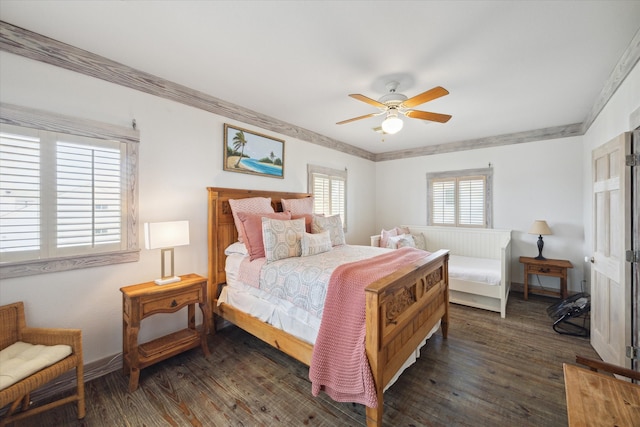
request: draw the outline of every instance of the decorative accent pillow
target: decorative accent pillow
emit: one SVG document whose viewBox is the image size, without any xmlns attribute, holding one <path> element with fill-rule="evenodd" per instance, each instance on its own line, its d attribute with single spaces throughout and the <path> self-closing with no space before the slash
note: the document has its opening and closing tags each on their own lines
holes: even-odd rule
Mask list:
<svg viewBox="0 0 640 427">
<path fill-rule="evenodd" d="M 271 198 L 253 197 L 254 198 L 234 199 L 229 199 L 229 204 L 231 208 L 234 221 L 238 234 L 238 242 L 244 242 L 244 233 L 243 224 L 237 216 L 237 212 L 244 212 L 257 214 L 264 213 L 274 213 L 273 207 L 271 205 Z"/>
<path fill-rule="evenodd" d="M 328 217 L 317 216 L 315 214 L 313 217 L 311 226 L 313 235 L 329 230 L 332 246 L 344 245 L 346 243 L 340 215 L 336 215 Z"/>
<path fill-rule="evenodd" d="M 416 247 L 415 242 L 413 238 L 410 234 L 401 234 L 403 235 L 389 237 L 386 248 L 395 249 L 406 247 Z"/>
<path fill-rule="evenodd" d="M 332 250 L 332 244 L 330 236 L 329 231 L 325 231 L 317 234 L 304 233 L 302 237 L 301 248 L 302 246 L 302 257 L 324 253 Z"/>
<path fill-rule="evenodd" d="M 224 252 L 226 256 L 233 254 L 247 255 L 249 253 L 245 244 L 240 242 L 234 242 L 226 248 Z"/>
<path fill-rule="evenodd" d="M 262 219 L 263 217 L 275 219 L 286 220 L 292 219 L 289 212 L 281 212 L 266 214 L 253 214 L 245 212 L 238 212 L 238 218 L 242 221 L 244 232 L 244 243 L 250 256 L 250 260 L 252 261 L 258 258 L 265 258 L 265 253 L 263 240 L 262 223 Z"/>
<path fill-rule="evenodd" d="M 292 216 L 299 215 L 309 215 L 313 214 L 314 197 L 307 197 L 306 198 L 294 199 L 281 199 L 283 211 L 291 211 Z"/>
<path fill-rule="evenodd" d="M 301 240 L 305 230 L 304 219 L 288 220 L 281 220 L 262 217 L 262 228 L 264 247 L 266 258 L 268 263 L 282 259 L 301 256 Z"/>
<path fill-rule="evenodd" d="M 408 227 L 404 227 L 398 226 L 400 227 L 396 227 L 395 229 L 397 233 L 397 235 L 407 234 L 411 234 L 409 229 Z"/>
<path fill-rule="evenodd" d="M 388 243 L 388 239 L 391 237 L 394 237 L 398 235 L 397 227 L 393 229 L 389 230 L 382 229 L 381 232 L 380 247 L 386 248 Z"/>
<path fill-rule="evenodd" d="M 415 243 L 415 247 L 422 250 L 427 250 L 426 238 L 424 234 L 420 233 L 421 234 L 412 234 L 413 239 Z"/>
<path fill-rule="evenodd" d="M 298 219 L 303 218 L 305 221 L 305 228 L 307 233 L 311 233 L 311 225 L 314 214 L 302 214 L 298 215 L 292 214 L 290 219 Z M 291 211 L 286 211 L 289 212 Z"/>
</svg>

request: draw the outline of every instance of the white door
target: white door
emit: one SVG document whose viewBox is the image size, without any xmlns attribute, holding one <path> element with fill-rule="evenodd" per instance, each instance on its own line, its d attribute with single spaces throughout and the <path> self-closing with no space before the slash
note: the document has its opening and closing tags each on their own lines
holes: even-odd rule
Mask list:
<svg viewBox="0 0 640 427">
<path fill-rule="evenodd" d="M 625 251 L 631 248 L 630 211 L 630 168 L 625 165 L 625 154 L 630 154 L 631 140 L 631 133 L 625 133 L 592 151 L 593 209 L 593 263 L 591 271 L 591 343 L 603 361 L 630 368 L 630 359 L 625 358 L 625 349 L 631 342 L 631 264 L 625 261 Z"/>
</svg>

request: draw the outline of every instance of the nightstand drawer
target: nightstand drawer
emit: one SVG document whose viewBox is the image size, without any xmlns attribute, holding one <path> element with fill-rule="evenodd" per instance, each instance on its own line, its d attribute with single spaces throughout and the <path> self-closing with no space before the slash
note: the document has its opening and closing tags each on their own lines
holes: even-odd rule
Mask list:
<svg viewBox="0 0 640 427">
<path fill-rule="evenodd" d="M 534 265 L 528 264 L 526 274 L 537 274 L 559 276 L 563 275 L 566 271 L 566 269 L 561 267 L 549 266 Z"/>
<path fill-rule="evenodd" d="M 142 307 L 142 316 L 143 318 L 155 312 L 168 312 L 175 311 L 179 308 L 189 304 L 197 303 L 203 300 L 201 294 L 200 289 L 188 289 L 188 290 L 170 295 L 163 295 L 157 299 L 153 299 L 143 302 Z"/>
</svg>

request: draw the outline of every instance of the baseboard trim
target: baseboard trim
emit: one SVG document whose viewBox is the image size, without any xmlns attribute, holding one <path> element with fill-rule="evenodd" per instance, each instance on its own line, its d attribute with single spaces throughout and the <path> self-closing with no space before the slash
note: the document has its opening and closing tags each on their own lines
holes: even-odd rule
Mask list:
<svg viewBox="0 0 640 427">
<path fill-rule="evenodd" d="M 38 404 L 47 400 L 56 395 L 75 388 L 76 384 L 75 370 L 70 370 L 53 381 L 35 391 L 31 395 L 31 400 L 34 404 Z M 100 377 L 108 374 L 122 368 L 123 364 L 122 353 L 118 354 L 98 360 L 89 364 L 84 365 L 84 382 L 86 383 Z"/>
</svg>

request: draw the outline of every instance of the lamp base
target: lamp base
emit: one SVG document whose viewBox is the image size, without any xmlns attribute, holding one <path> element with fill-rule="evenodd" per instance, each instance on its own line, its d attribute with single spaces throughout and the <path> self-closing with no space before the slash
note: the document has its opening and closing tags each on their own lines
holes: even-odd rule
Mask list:
<svg viewBox="0 0 640 427">
<path fill-rule="evenodd" d="M 546 260 L 546 258 L 541 255 L 539 255 L 533 259 L 540 260 Z"/>
<path fill-rule="evenodd" d="M 156 279 L 154 282 L 158 285 L 164 285 L 177 282 L 181 280 L 181 278 L 177 276 L 172 276 L 174 277 L 169 277 L 161 279 Z"/>
</svg>

